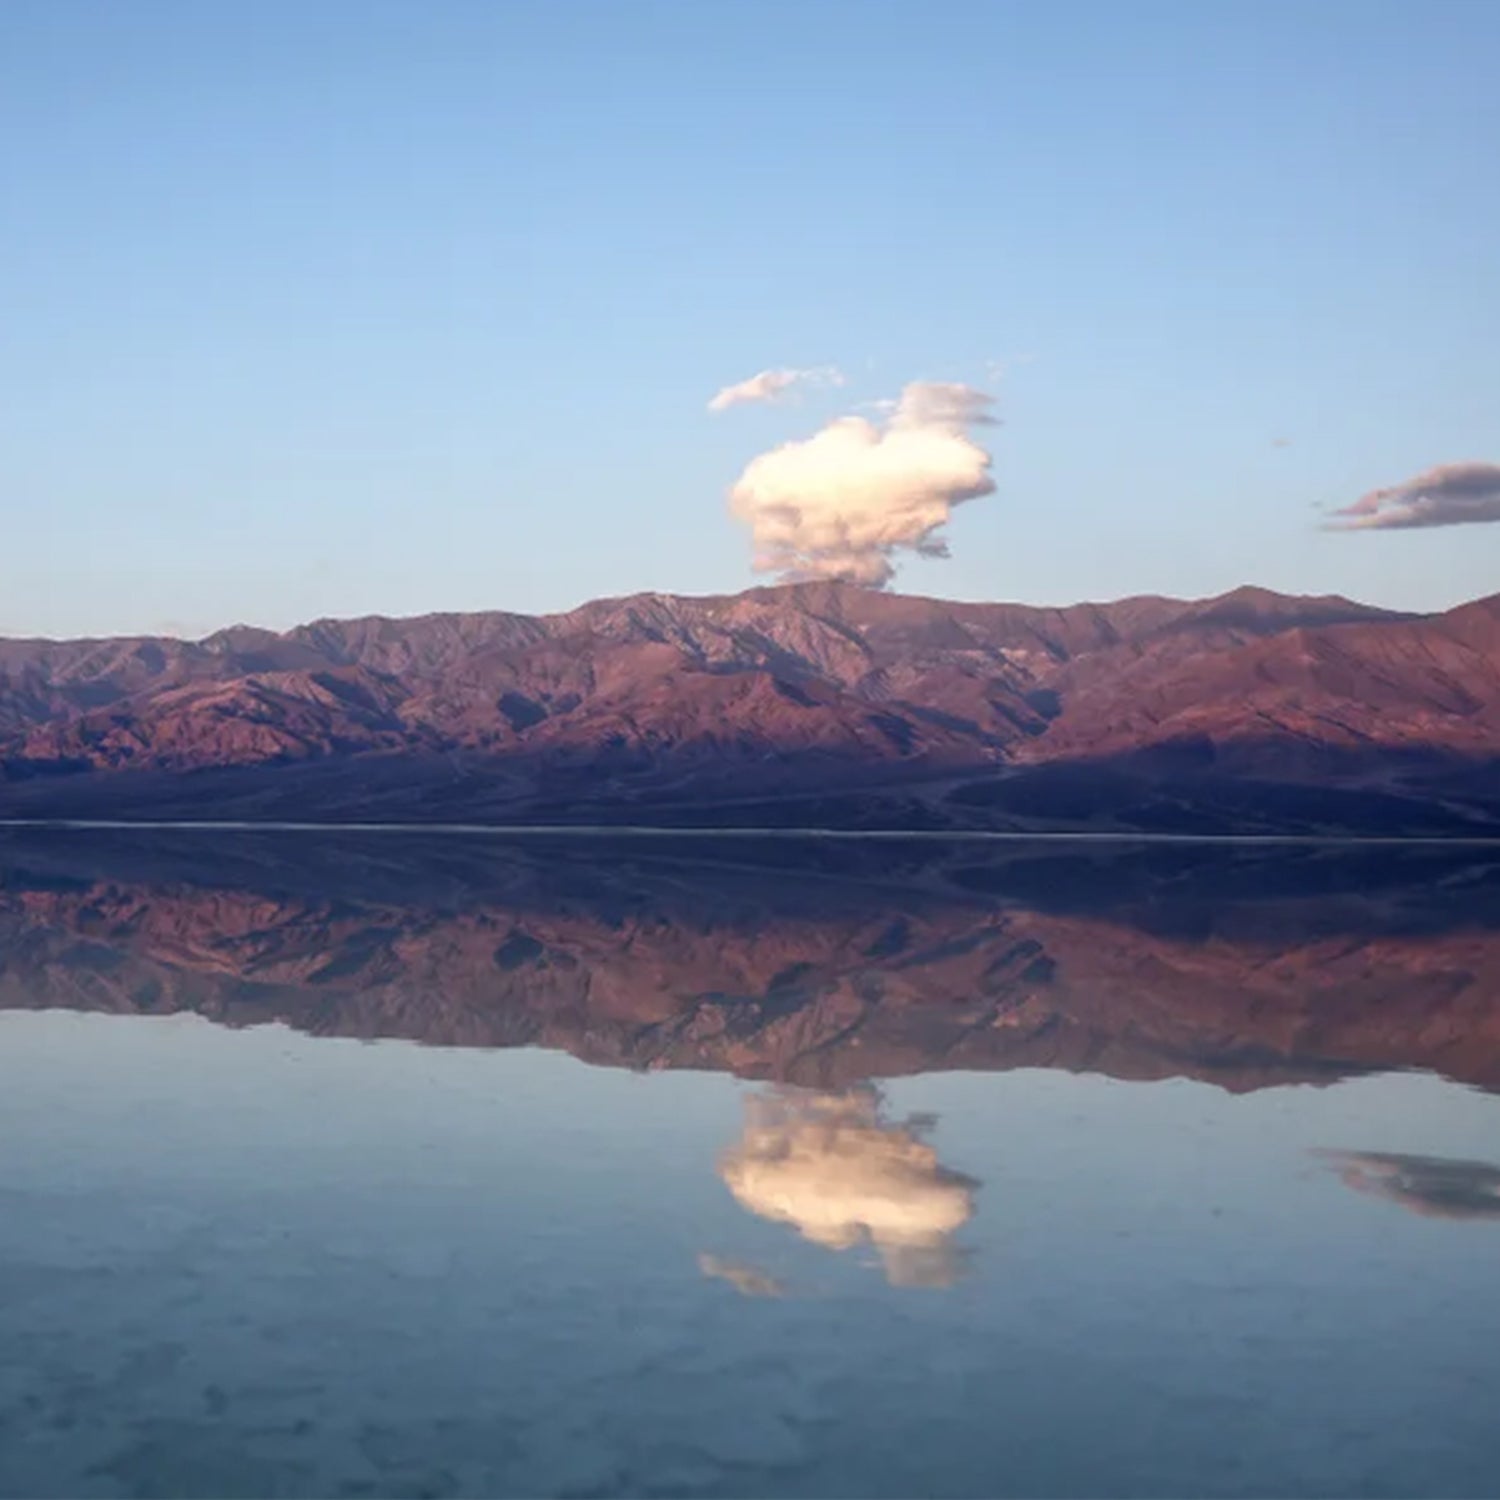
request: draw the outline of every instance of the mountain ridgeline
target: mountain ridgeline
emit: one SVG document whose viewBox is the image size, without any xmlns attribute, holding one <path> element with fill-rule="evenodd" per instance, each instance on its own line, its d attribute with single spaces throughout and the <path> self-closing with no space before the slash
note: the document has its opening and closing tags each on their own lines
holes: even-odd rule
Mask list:
<svg viewBox="0 0 1500 1500">
<path fill-rule="evenodd" d="M 1060 609 L 944 602 L 818 582 L 709 598 L 639 595 L 540 618 L 499 612 L 317 622 L 281 634 L 239 626 L 197 642 L 152 638 L 0 641 L 0 816 L 257 818 L 1122 832 L 1500 834 L 1500 594 L 1439 615 L 1400 615 L 1334 597 L 1294 598 L 1248 587 L 1206 602 L 1147 597 Z"/>
</svg>

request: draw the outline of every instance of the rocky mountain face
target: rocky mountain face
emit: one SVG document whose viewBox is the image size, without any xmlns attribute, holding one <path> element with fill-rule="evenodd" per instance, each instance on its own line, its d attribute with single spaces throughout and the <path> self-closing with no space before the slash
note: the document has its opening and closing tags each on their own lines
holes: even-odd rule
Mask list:
<svg viewBox="0 0 1500 1500">
<path fill-rule="evenodd" d="M 1063 1068 L 1137 1079 L 1186 1076 L 1238 1090 L 1419 1066 L 1488 1088 L 1500 1087 L 1500 866 L 1494 855 L 1101 851 L 913 849 L 824 870 L 788 867 L 785 849 L 748 850 L 717 862 L 669 851 L 571 846 L 426 848 L 402 842 L 266 845 L 220 840 L 172 849 L 108 849 L 63 837 L 0 844 L 0 1008 L 56 1007 L 137 1015 L 193 1012 L 232 1026 L 278 1021 L 315 1034 L 400 1038 L 441 1045 L 546 1046 L 607 1066 L 710 1069 L 824 1089 L 933 1069 Z"/>
<path fill-rule="evenodd" d="M 239 627 L 194 643 L 154 639 L 0 642 L 0 813 L 7 815 L 311 815 L 535 821 L 640 816 L 670 821 L 807 821 L 859 826 L 1018 827 L 1324 826 L 1444 832 L 1500 825 L 1500 595 L 1435 617 L 1400 616 L 1335 598 L 1289 598 L 1249 588 L 1204 603 L 1147 598 L 1061 609 L 941 602 L 820 582 L 704 599 L 642 594 L 541 618 L 499 613 L 319 622 L 280 634 Z M 1336 791 L 1315 810 L 1285 787 Z M 1284 789 L 1258 799 L 1233 793 L 1249 782 Z"/>
</svg>

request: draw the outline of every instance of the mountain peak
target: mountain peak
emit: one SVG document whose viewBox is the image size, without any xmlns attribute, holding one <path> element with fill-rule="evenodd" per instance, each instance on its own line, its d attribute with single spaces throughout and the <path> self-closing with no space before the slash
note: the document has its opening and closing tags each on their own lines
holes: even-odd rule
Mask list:
<svg viewBox="0 0 1500 1500">
<path fill-rule="evenodd" d="M 1199 623 L 1212 621 L 1228 626 L 1253 627 L 1271 624 L 1281 628 L 1309 625 L 1327 625 L 1409 617 L 1335 595 L 1308 596 L 1283 594 L 1255 585 L 1243 585 L 1190 607 L 1189 616 Z"/>
</svg>

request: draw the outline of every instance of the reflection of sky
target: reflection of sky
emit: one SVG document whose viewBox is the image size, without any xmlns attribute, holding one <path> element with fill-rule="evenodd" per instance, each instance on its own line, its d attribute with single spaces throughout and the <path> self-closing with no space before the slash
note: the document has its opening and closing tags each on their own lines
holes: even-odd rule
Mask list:
<svg viewBox="0 0 1500 1500">
<path fill-rule="evenodd" d="M 926 1121 L 886 1119 L 878 1092 L 867 1088 L 836 1095 L 782 1090 L 751 1096 L 746 1102 L 746 1124 L 739 1142 L 720 1158 L 720 1173 L 736 1199 L 755 1215 L 794 1226 L 807 1240 L 837 1252 L 868 1242 L 879 1252 L 891 1285 L 949 1286 L 957 1279 L 962 1261 L 953 1237 L 972 1216 L 977 1181 L 943 1166 L 922 1134 Z"/>
<path fill-rule="evenodd" d="M 1347 1185 L 1361 1192 L 1385 1198 L 1424 1216 L 1452 1219 L 1500 1219 L 1500 1168 L 1488 1162 L 1393 1153 L 1325 1151 L 1321 1153 Z"/>
<path fill-rule="evenodd" d="M 1237 1096 L 1187 1081 L 1136 1085 L 1040 1070 L 903 1078 L 822 1122 L 857 1165 L 830 1214 L 791 1191 L 785 1218 L 751 1214 L 714 1174 L 714 1146 L 740 1128 L 745 1100 L 768 1097 L 720 1075 L 599 1069 L 537 1051 L 492 1052 L 316 1039 L 275 1028 L 235 1032 L 200 1021 L 0 1014 L 0 1420 L 27 1441 L 0 1445 L 0 1493 L 728 1493 L 995 1494 L 999 1474 L 1011 1493 L 1494 1493 L 1492 1392 L 1500 1385 L 1500 1328 L 1490 1236 L 1346 1190 L 1308 1149 L 1353 1140 L 1378 1157 L 1484 1160 L 1500 1136 L 1500 1099 L 1411 1074 Z M 969 1272 L 945 1297 L 908 1297 L 802 1236 L 804 1220 L 824 1234 L 971 1245 Z M 804 1139 L 772 1095 L 753 1122 Z M 921 1116 L 938 1116 L 940 1158 L 922 1156 Z M 876 1206 L 891 1174 L 917 1210 Z"/>
</svg>

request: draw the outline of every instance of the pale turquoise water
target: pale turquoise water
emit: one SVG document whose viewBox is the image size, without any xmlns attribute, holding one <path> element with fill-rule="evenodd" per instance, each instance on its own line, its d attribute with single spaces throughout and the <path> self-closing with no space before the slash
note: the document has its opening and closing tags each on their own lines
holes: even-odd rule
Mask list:
<svg viewBox="0 0 1500 1500">
<path fill-rule="evenodd" d="M 277 1026 L 232 1032 L 199 1019 L 42 1014 L 0 1014 L 0 1492 L 9 1495 L 1487 1495 L 1500 1488 L 1500 1203 L 1480 1173 L 1459 1217 L 1422 1214 L 1396 1193 L 1351 1188 L 1357 1165 L 1319 1151 L 1500 1159 L 1500 1099 L 1425 1076 L 1396 1075 L 1235 1095 L 1198 1082 L 1131 1083 L 1052 1072 L 926 1075 L 837 1096 L 790 1093 L 713 1074 L 608 1071 L 540 1051 L 451 1050 L 306 1037 Z"/>
<path fill-rule="evenodd" d="M 589 838 L 0 829 L 0 1496 L 1486 1496 L 1500 1494 L 1500 863 L 1494 851 L 770 839 Z"/>
</svg>

